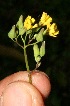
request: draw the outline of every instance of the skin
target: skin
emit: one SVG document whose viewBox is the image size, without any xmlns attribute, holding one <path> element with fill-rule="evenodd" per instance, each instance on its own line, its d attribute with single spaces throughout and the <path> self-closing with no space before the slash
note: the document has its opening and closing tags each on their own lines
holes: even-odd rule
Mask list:
<svg viewBox="0 0 70 106">
<path fill-rule="evenodd" d="M 44 100 L 47 96 L 48 98 L 49 92 L 50 94 L 51 87 L 49 79 L 46 74 L 40 71 L 35 71 L 31 73 L 32 79 L 32 83 L 31 85 L 28 81 L 28 75 L 27 71 L 21 71 L 16 73 L 15 73 L 11 75 L 0 81 L 0 106 L 44 106 Z"/>
</svg>

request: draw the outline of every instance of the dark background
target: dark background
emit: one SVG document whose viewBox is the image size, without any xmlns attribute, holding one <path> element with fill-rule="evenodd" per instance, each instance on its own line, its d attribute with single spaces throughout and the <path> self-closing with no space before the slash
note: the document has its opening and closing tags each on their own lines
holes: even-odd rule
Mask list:
<svg viewBox="0 0 70 106">
<path fill-rule="evenodd" d="M 48 36 L 46 38 L 46 54 L 43 58 L 42 60 L 42 64 L 39 69 L 40 70 L 45 71 L 43 72 L 47 73 L 50 78 L 52 89 L 50 94 L 47 100 L 45 100 L 45 105 L 50 106 L 70 106 L 69 100 L 70 94 L 69 96 L 70 90 L 70 81 L 69 83 L 70 77 L 70 29 L 69 31 L 70 23 L 70 1 L 68 0 L 0 0 L 0 80 L 13 73 L 22 70 L 26 70 L 24 60 L 23 52 L 12 40 L 8 38 L 8 33 L 12 26 L 13 25 L 17 22 L 20 15 L 22 14 L 24 16 L 24 20 L 28 15 L 30 15 L 37 19 L 40 18 L 41 15 L 43 11 L 48 13 L 53 19 L 53 22 L 56 22 L 60 33 L 57 38 L 55 38 Z M 35 63 L 33 55 L 32 48 L 29 48 L 27 54 L 28 52 L 28 57 L 30 68 L 31 70 L 35 68 Z"/>
</svg>

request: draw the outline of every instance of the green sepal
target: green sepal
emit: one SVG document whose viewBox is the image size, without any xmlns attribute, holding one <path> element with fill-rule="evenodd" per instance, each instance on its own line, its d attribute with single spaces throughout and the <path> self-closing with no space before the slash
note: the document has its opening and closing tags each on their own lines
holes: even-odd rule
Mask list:
<svg viewBox="0 0 70 106">
<path fill-rule="evenodd" d="M 37 33 L 36 38 L 37 42 L 42 42 L 43 40 L 43 36 L 44 28 L 42 28 L 38 34 Z"/>
<path fill-rule="evenodd" d="M 8 37 L 12 39 L 15 38 L 16 38 L 17 35 L 15 29 L 15 25 L 13 25 L 11 30 L 10 31 L 9 30 Z"/>
<path fill-rule="evenodd" d="M 40 49 L 40 55 L 41 57 L 45 55 L 45 41 L 43 41 L 41 46 Z"/>
</svg>

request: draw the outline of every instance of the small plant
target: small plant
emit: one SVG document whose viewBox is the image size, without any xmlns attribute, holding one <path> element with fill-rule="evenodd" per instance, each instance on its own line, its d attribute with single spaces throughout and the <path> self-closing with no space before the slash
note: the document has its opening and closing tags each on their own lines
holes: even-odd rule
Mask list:
<svg viewBox="0 0 70 106">
<path fill-rule="evenodd" d="M 59 34 L 59 31 L 58 31 L 56 23 L 52 23 L 52 18 L 48 15 L 46 14 L 48 13 L 43 12 L 43 13 L 39 22 L 40 23 L 35 23 L 35 19 L 30 16 L 28 16 L 25 20 L 24 22 L 23 20 L 23 16 L 21 15 L 16 25 L 13 25 L 12 28 L 8 34 L 9 39 L 10 38 L 15 42 L 24 50 L 24 54 L 26 66 L 28 72 L 29 82 L 32 83 L 31 74 L 31 72 L 29 68 L 27 56 L 26 49 L 28 46 L 33 46 L 34 56 L 36 62 L 36 66 L 35 69 L 37 69 L 41 64 L 41 59 L 45 54 L 45 45 L 44 36 L 47 35 L 54 37 L 58 36 L 56 35 Z M 19 40 L 20 38 L 23 44 L 19 43 Z M 41 46 L 39 47 L 38 43 L 39 44 L 40 42 Z"/>
</svg>

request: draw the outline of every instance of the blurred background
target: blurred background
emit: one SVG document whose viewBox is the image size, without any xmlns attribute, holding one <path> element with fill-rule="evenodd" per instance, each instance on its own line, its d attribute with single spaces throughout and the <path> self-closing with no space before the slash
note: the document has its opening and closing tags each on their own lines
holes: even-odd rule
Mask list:
<svg viewBox="0 0 70 106">
<path fill-rule="evenodd" d="M 11 73 L 17 72 L 21 70 L 26 70 L 24 59 L 23 50 L 19 48 L 17 44 L 15 44 L 12 40 L 8 38 L 8 33 L 13 25 L 18 21 L 20 15 L 22 14 L 24 17 L 24 19 L 29 15 L 37 19 L 40 18 L 43 11 L 48 13 L 53 19 L 53 22 L 56 22 L 60 33 L 57 38 L 55 38 L 48 36 L 46 38 L 46 54 L 42 59 L 42 64 L 39 68 L 39 70 L 44 71 L 49 76 L 51 83 L 52 89 L 48 99 L 45 99 L 45 105 L 48 106 L 70 106 L 70 102 L 69 104 L 70 98 L 70 19 L 70 1 L 68 0 L 0 0 L 0 80 L 1 80 L 7 76 L 13 74 Z M 27 54 L 28 54 L 29 65 L 31 70 L 33 70 L 35 67 L 35 63 L 32 50 L 32 48 L 31 46 L 28 50 Z"/>
</svg>

